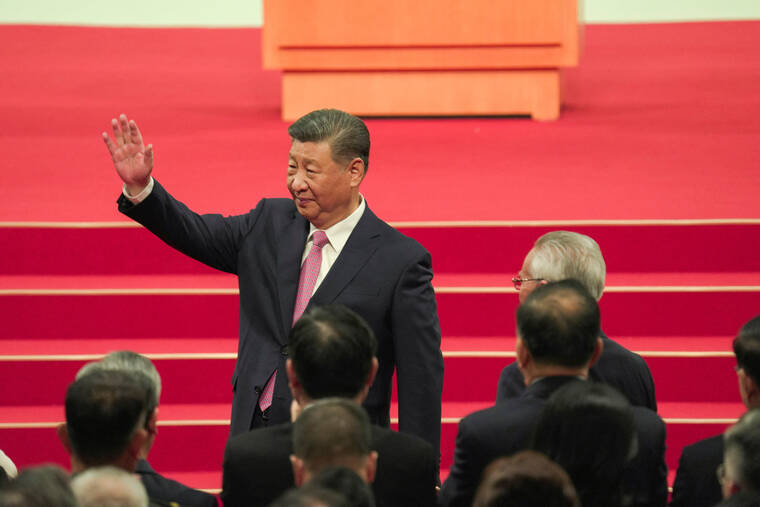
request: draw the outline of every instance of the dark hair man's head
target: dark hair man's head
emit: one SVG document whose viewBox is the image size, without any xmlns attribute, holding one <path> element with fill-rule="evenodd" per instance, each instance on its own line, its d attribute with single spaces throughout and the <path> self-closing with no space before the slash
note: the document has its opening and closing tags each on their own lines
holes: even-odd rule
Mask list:
<svg viewBox="0 0 760 507">
<path fill-rule="evenodd" d="M 740 391 L 744 404 L 749 408 L 755 408 L 760 407 L 760 314 L 745 324 L 740 330 L 733 342 L 733 348 L 737 362 Z"/>
<path fill-rule="evenodd" d="M 600 314 L 597 302 L 580 283 L 574 280 L 566 280 L 546 284 L 533 291 L 530 295 L 518 308 L 516 314 L 518 339 L 517 344 L 517 363 L 524 375 L 539 376 L 558 374 L 585 375 L 589 366 L 601 352 L 602 343 L 600 337 Z"/>
<path fill-rule="evenodd" d="M 541 453 L 533 451 L 522 451 L 512 456 L 497 459 L 486 468 L 474 499 L 473 507 L 497 507 L 514 505 L 524 507 L 579 507 L 579 501 L 574 487 L 568 475 L 561 467 Z"/>
<path fill-rule="evenodd" d="M 59 436 L 72 457 L 72 469 L 76 471 L 94 466 L 112 465 L 133 471 L 148 436 L 145 425 L 151 403 L 152 389 L 149 380 L 142 375 L 138 376 L 117 370 L 98 370 L 82 376 L 68 387 L 65 400 L 66 424 L 59 426 Z"/>
<path fill-rule="evenodd" d="M 326 142 L 330 145 L 332 157 L 336 163 L 345 164 L 354 158 L 359 158 L 363 161 L 365 173 L 368 168 L 368 163 L 370 147 L 370 137 L 368 129 L 362 120 L 355 116 L 337 109 L 321 109 L 309 113 L 301 117 L 288 128 L 288 133 L 292 139 L 302 143 L 311 142 L 315 143 Z"/>
<path fill-rule="evenodd" d="M 724 447 L 724 467 L 725 477 L 722 485 L 724 497 L 728 497 L 741 490 L 760 494 L 760 409 L 753 409 L 744 414 L 735 425 L 726 430 L 723 437 Z"/>
<path fill-rule="evenodd" d="M 373 332 L 364 319 L 346 307 L 338 305 L 316 307 L 302 316 L 291 330 L 289 338 L 290 356 L 287 363 L 287 371 L 294 398 L 303 406 L 311 400 L 329 397 L 351 398 L 359 402 L 363 401 L 377 371 L 378 364 L 376 359 L 377 343 Z"/>
<path fill-rule="evenodd" d="M 76 380 L 92 372 L 102 370 L 111 371 L 118 370 L 136 376 L 141 376 L 149 381 L 150 389 L 150 403 L 146 420 L 146 429 L 149 435 L 141 457 L 146 458 L 154 442 L 157 432 L 157 411 L 162 387 L 160 375 L 151 360 L 147 357 L 132 351 L 124 350 L 109 353 L 100 360 L 88 363 L 77 372 Z"/>
<path fill-rule="evenodd" d="M 356 507 L 374 507 L 375 503 L 373 493 L 371 489 L 364 479 L 358 475 L 355 471 L 346 467 L 338 466 L 324 469 L 314 477 L 305 487 L 310 487 L 323 488 L 338 493 L 341 497 L 345 498 L 345 506 Z"/>
<path fill-rule="evenodd" d="M 342 398 L 327 398 L 308 405 L 295 421 L 293 429 L 293 449 L 294 453 L 291 457 L 295 481 L 298 486 L 307 482 L 319 472 L 331 467 L 340 466 L 353 470 L 367 483 L 374 481 L 377 453 L 371 450 L 371 430 L 368 416 L 364 409 L 355 402 Z"/>
<path fill-rule="evenodd" d="M 74 507 L 78 505 L 71 488 L 69 478 L 66 472 L 58 466 L 49 465 L 25 468 L 16 479 L 5 484 L 0 490 L 0 507 Z"/>
<path fill-rule="evenodd" d="M 622 505 L 624 483 L 623 474 L 636 454 L 637 442 L 633 410 L 625 397 L 609 385 L 588 381 L 579 380 L 568 383 L 554 392 L 547 402 L 535 426 L 532 448 L 545 454 L 561 466 L 572 479 L 582 505 L 603 505 L 607 506 Z"/>
</svg>

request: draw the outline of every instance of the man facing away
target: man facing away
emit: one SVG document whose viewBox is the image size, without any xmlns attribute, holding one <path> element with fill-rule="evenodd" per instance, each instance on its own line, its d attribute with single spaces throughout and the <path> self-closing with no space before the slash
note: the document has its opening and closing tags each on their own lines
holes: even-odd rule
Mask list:
<svg viewBox="0 0 760 507">
<path fill-rule="evenodd" d="M 296 418 L 301 410 L 317 400 L 333 397 L 345 398 L 360 404 L 366 397 L 378 369 L 374 334 L 364 320 L 348 308 L 338 305 L 313 308 L 302 317 L 290 332 L 290 357 L 286 364 L 287 377 L 294 397 L 293 411 Z M 231 437 L 226 446 L 223 468 L 223 489 L 221 497 L 226 507 L 247 506 L 266 506 L 295 483 L 289 458 L 293 451 L 291 422 Z M 372 449 L 378 453 L 375 479 L 372 486 L 378 506 L 432 506 L 436 502 L 437 458 L 431 446 L 420 438 L 372 425 L 371 429 Z"/>
<path fill-rule="evenodd" d="M 527 387 L 520 396 L 469 415 L 460 421 L 453 463 L 449 476 L 442 488 L 439 500 L 442 505 L 456 507 L 470 505 L 484 468 L 495 459 L 530 447 L 534 429 L 548 398 L 563 386 L 588 379 L 590 366 L 602 353 L 599 310 L 596 300 L 575 279 L 541 285 L 527 297 L 516 313 L 517 329 L 516 353 L 518 366 Z M 644 506 L 664 506 L 667 498 L 666 469 L 664 458 L 665 424 L 652 410 L 632 406 L 638 441 L 638 452 L 634 459 L 635 464 L 624 479 L 633 498 L 631 505 Z"/>
<path fill-rule="evenodd" d="M 157 423 L 158 409 L 161 392 L 161 377 L 150 359 L 140 354 L 130 351 L 117 351 L 108 354 L 102 360 L 89 363 L 82 367 L 76 376 L 77 379 L 89 373 L 99 370 L 118 370 L 134 376 L 141 376 L 149 381 L 151 390 L 151 409 L 148 414 L 146 428 L 148 435 L 136 466 L 136 472 L 139 476 L 150 498 L 177 502 L 184 506 L 193 507 L 215 507 L 219 504 L 214 496 L 204 492 L 190 488 L 176 481 L 166 478 L 154 471 L 147 459 L 149 453 L 155 441 L 157 434 Z M 178 452 L 184 451 L 178 448 Z"/>
<path fill-rule="evenodd" d="M 722 497 L 720 484 L 716 475 L 716 470 L 723 461 L 724 445 L 724 435 L 716 435 L 683 448 L 673 487 L 671 507 L 709 507 L 715 505 Z M 737 363 L 736 369 L 742 402 L 748 410 L 760 408 L 760 315 L 757 315 L 742 327 L 733 342 L 733 348 Z"/>
<path fill-rule="evenodd" d="M 572 278 L 580 282 L 597 301 L 602 297 L 606 274 L 606 265 L 598 244 L 590 237 L 579 233 L 564 231 L 552 231 L 538 238 L 526 257 L 519 273 L 513 280 L 521 303 L 538 287 L 549 282 Z M 654 383 L 649 368 L 642 358 L 601 333 L 603 349 L 599 359 L 589 370 L 589 378 L 594 381 L 603 382 L 617 388 L 633 405 L 642 406 L 657 412 Z M 526 388 L 516 362 L 503 369 L 498 382 L 497 403 L 519 396 Z"/>
<path fill-rule="evenodd" d="M 360 119 L 342 111 L 327 109 L 306 114 L 287 129 L 292 141 L 288 159 L 287 186 L 292 199 L 262 199 L 251 212 L 238 216 L 198 215 L 176 200 L 153 177 L 153 146 L 145 146 L 137 124 L 124 115 L 112 120 L 113 139 L 102 133 L 117 172 L 124 183 L 118 209 L 176 249 L 212 267 L 237 275 L 240 289 L 239 349 L 232 381 L 234 395 L 231 418 L 232 436 L 253 428 L 289 421 L 290 394 L 285 377 L 289 330 L 309 305 L 342 304 L 351 308 L 368 322 L 378 339 L 379 371 L 364 404 L 373 423 L 387 427 L 390 423 L 391 384 L 395 368 L 398 378 L 399 430 L 422 437 L 438 451 L 440 444 L 441 397 L 443 378 L 443 361 L 440 349 L 440 329 L 432 283 L 432 262 L 429 253 L 417 242 L 401 234 L 373 215 L 359 190 L 368 168 L 370 142 L 368 129 Z"/>
<path fill-rule="evenodd" d="M 76 476 L 84 471 L 101 467 L 115 467 L 133 474 L 149 436 L 148 425 L 149 414 L 153 411 L 152 387 L 147 377 L 116 370 L 95 370 L 76 379 L 67 389 L 65 401 L 66 422 L 58 426 L 58 436 L 71 457 L 71 472 Z M 173 505 L 169 502 L 149 498 L 149 505 Z"/>
</svg>

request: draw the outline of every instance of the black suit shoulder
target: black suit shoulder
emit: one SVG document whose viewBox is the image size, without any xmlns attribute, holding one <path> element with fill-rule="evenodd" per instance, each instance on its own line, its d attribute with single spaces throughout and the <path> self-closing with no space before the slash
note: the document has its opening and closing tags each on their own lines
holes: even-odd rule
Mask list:
<svg viewBox="0 0 760 507">
<path fill-rule="evenodd" d="M 684 448 L 680 458 L 673 489 L 671 507 L 708 507 L 714 505 L 721 500 L 722 496 L 721 488 L 716 475 L 716 469 L 723 460 L 723 439 L 722 434 L 696 442 Z"/>
<path fill-rule="evenodd" d="M 429 443 L 413 435 L 401 433 L 377 426 L 372 426 L 372 446 L 378 453 L 377 473 L 372 485 L 377 507 L 407 506 L 412 507 L 434 506 L 436 502 L 436 488 L 438 469 L 437 454 Z"/>
<path fill-rule="evenodd" d="M 288 489 L 294 486 L 294 479 L 289 458 L 292 451 L 292 423 L 285 423 L 280 425 L 254 430 L 231 437 L 225 449 L 223 465 L 223 484 L 221 498 L 225 507 L 246 506 L 265 506 L 272 502 Z"/>
<path fill-rule="evenodd" d="M 212 495 L 186 486 L 177 481 L 163 477 L 152 469 L 148 462 L 144 460 L 139 460 L 136 472 L 139 476 L 150 498 L 162 502 L 177 503 L 183 506 L 194 507 L 216 507 L 218 504 L 216 497 Z"/>
</svg>

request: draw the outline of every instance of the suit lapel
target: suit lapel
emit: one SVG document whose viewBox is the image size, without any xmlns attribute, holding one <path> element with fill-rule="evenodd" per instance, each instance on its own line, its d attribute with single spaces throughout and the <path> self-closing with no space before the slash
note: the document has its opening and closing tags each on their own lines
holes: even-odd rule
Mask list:
<svg viewBox="0 0 760 507">
<path fill-rule="evenodd" d="M 306 311 L 313 305 L 323 305 L 332 303 L 340 294 L 371 257 L 380 245 L 382 222 L 367 208 L 332 267 L 309 302 Z"/>
<path fill-rule="evenodd" d="M 278 341 L 283 344 L 287 343 L 287 337 L 291 328 L 300 272 L 300 264 L 309 229 L 308 221 L 294 210 L 280 235 L 277 250 L 277 277 L 279 306 L 281 314 L 282 329 L 283 333 L 278 337 Z"/>
</svg>

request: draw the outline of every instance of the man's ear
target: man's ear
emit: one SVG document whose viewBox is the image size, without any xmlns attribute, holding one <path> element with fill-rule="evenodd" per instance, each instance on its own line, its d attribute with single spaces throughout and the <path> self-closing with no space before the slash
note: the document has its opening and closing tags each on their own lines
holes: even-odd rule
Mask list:
<svg viewBox="0 0 760 507">
<path fill-rule="evenodd" d="M 747 408 L 752 408 L 760 406 L 760 389 L 751 377 L 741 370 L 739 377 L 743 389 L 745 394 L 748 406 Z"/>
<path fill-rule="evenodd" d="M 158 432 L 157 428 L 157 424 L 158 406 L 152 412 L 148 419 L 146 424 L 146 428 L 150 436 L 154 437 Z"/>
<path fill-rule="evenodd" d="M 379 368 L 379 363 L 377 358 L 373 356 L 372 360 L 369 373 L 367 379 L 365 383 L 365 396 L 375 379 Z"/>
<path fill-rule="evenodd" d="M 529 368 L 534 364 L 532 356 L 528 348 L 519 336 L 518 336 L 515 344 L 516 360 L 518 368 L 523 376 L 526 386 L 530 383 L 529 372 Z"/>
<path fill-rule="evenodd" d="M 128 450 L 129 456 L 135 460 L 137 460 L 142 456 L 142 452 L 144 448 L 149 437 L 148 429 L 141 428 L 135 431 L 130 441 L 128 446 Z"/>
<path fill-rule="evenodd" d="M 305 469 L 303 460 L 299 458 L 296 455 L 292 454 L 289 457 L 290 460 L 294 478 L 294 482 L 297 487 L 300 487 L 304 483 L 305 475 Z"/>
<path fill-rule="evenodd" d="M 291 359 L 286 359 L 286 372 L 288 380 L 288 384 L 290 388 L 293 398 L 297 400 L 301 400 L 303 388 L 297 375 Z"/>
<path fill-rule="evenodd" d="M 378 451 L 371 451 L 367 457 L 366 470 L 367 484 L 372 484 L 374 481 L 376 476 L 376 472 L 378 455 Z"/>
<path fill-rule="evenodd" d="M 73 452 L 73 451 L 68 434 L 66 423 L 60 423 L 56 428 L 57 435 L 63 446 L 70 456 Z"/>
<path fill-rule="evenodd" d="M 362 181 L 366 173 L 366 167 L 363 160 L 359 157 L 355 157 L 349 164 L 347 168 L 351 175 L 351 187 L 358 187 Z"/>
<path fill-rule="evenodd" d="M 597 362 L 601 356 L 603 352 L 604 344 L 602 338 L 598 337 L 595 344 L 591 359 L 589 363 L 589 367 L 593 366 Z"/>
</svg>

